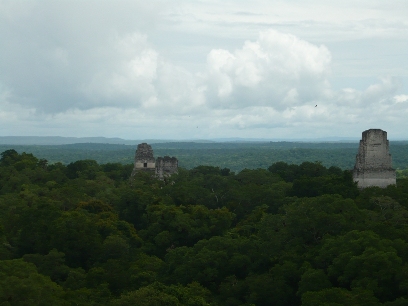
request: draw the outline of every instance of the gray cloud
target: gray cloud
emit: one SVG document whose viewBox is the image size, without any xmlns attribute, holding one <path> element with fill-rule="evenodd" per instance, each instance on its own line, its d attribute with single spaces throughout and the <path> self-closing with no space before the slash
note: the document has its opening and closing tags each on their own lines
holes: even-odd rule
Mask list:
<svg viewBox="0 0 408 306">
<path fill-rule="evenodd" d="M 385 4 L 361 1 L 350 10 L 349 2 L 324 6 L 320 0 L 308 4 L 255 1 L 249 6 L 245 1 L 205 2 L 180 0 L 169 4 L 164 1 L 75 1 L 0 1 L 0 125 L 3 135 L 117 136 L 128 138 L 154 137 L 163 138 L 254 137 L 318 137 L 330 135 L 351 136 L 371 127 L 383 128 L 401 138 L 408 126 L 406 122 L 408 101 L 404 81 L 408 81 L 408 68 L 404 51 L 408 46 L 408 23 L 404 20 L 408 10 L 403 1 L 392 0 L 394 5 L 385 11 Z M 347 88 L 340 88 L 335 82 L 340 78 L 353 80 Z M 368 85 L 355 85 L 362 77 L 379 80 Z"/>
<path fill-rule="evenodd" d="M 115 48 L 115 37 L 124 35 L 135 28 L 142 30 L 148 27 L 150 23 L 154 28 L 154 16 L 158 12 L 151 12 L 152 8 L 142 5 L 142 1 L 126 2 L 124 6 L 105 1 L 45 1 L 37 2 L 15 1 L 1 1 L 1 17 L 0 36 L 5 43 L 2 47 L 0 53 L 0 68 L 3 72 L 0 81 L 12 94 L 11 98 L 13 103 L 35 108 L 39 111 L 50 112 L 59 112 L 73 107 L 86 108 L 90 102 L 82 93 L 83 86 L 91 81 L 98 73 L 102 74 L 106 71 L 111 72 L 117 61 L 118 52 Z M 129 29 L 126 20 L 132 22 Z"/>
</svg>

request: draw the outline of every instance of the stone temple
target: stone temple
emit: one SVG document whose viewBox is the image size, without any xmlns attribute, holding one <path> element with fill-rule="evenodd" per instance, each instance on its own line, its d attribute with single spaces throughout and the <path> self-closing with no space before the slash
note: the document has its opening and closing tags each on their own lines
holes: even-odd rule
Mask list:
<svg viewBox="0 0 408 306">
<path fill-rule="evenodd" d="M 155 159 L 152 147 L 146 143 L 142 143 L 138 145 L 135 155 L 134 166 L 133 172 L 132 170 L 132 178 L 137 172 L 142 171 L 150 172 L 158 178 L 162 180 L 167 177 L 178 171 L 178 162 L 177 158 L 173 157 L 166 156 Z"/>
<path fill-rule="evenodd" d="M 174 173 L 178 173 L 178 162 L 177 158 L 173 157 L 165 156 L 163 157 L 158 157 L 156 160 L 156 175 L 159 179 L 163 179 L 166 177 L 170 176 Z"/>
<path fill-rule="evenodd" d="M 356 156 L 356 161 L 353 172 L 353 178 L 355 182 L 357 182 L 359 188 L 363 188 L 375 186 L 383 188 L 387 187 L 389 185 L 396 185 L 396 172 L 392 167 L 392 159 L 389 150 L 389 142 L 387 139 L 387 132 L 380 129 L 370 129 L 362 132 L 362 139 L 360 141 L 358 154 Z"/>
<path fill-rule="evenodd" d="M 136 171 L 150 171 L 154 172 L 155 170 L 155 160 L 151 146 L 146 143 L 143 143 L 138 145 L 135 155 L 134 166 L 133 173 L 132 171 L 132 176 L 134 175 Z"/>
</svg>

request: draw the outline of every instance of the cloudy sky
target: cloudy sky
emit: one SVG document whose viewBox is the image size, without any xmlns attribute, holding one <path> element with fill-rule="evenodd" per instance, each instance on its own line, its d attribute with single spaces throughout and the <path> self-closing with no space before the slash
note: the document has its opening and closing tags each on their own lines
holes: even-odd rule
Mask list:
<svg viewBox="0 0 408 306">
<path fill-rule="evenodd" d="M 231 137 L 254 138 L 279 138 L 360 137 L 363 130 L 377 128 L 386 130 L 390 139 L 408 139 L 408 1 L 404 0 L 279 0 L 172 0 L 129 1 L 77 0 L 39 1 L 0 0 L 0 136 L 100 136 L 130 139 L 206 139 Z"/>
</svg>

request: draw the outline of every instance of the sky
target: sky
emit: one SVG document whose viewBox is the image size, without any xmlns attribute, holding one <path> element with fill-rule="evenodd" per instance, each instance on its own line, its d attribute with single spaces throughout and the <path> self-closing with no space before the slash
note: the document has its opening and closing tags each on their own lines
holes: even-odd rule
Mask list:
<svg viewBox="0 0 408 306">
<path fill-rule="evenodd" d="M 126 1 L 82 0 L 0 0 L 0 136 L 29 136 L 118 137 L 126 139 L 206 139 L 225 138 L 308 139 L 328 137 L 346 137 L 359 138 L 364 130 L 375 128 L 386 130 L 390 139 L 408 139 L 408 5 L 407 0 L 267 0 L 174 0 Z"/>
</svg>

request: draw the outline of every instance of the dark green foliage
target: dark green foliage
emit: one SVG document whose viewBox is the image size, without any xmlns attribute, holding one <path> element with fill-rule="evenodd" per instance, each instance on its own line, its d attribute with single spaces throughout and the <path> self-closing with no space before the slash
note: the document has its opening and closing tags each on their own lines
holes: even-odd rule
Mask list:
<svg viewBox="0 0 408 306">
<path fill-rule="evenodd" d="M 64 294 L 63 289 L 48 277 L 38 273 L 36 268 L 33 264 L 27 263 L 20 259 L 13 260 L 6 260 L 0 261 L 0 303 L 3 305 L 41 305 L 45 306 L 50 305 L 71 305 L 64 298 Z"/>
<path fill-rule="evenodd" d="M 358 306 L 362 305 L 373 306 L 377 306 L 381 305 L 377 299 L 373 296 L 372 292 L 365 290 L 361 290 L 359 289 L 350 291 L 346 289 L 333 287 L 316 292 L 306 292 L 302 297 L 302 306 L 328 305 L 334 305 L 332 306 L 343 305 Z"/>
<path fill-rule="evenodd" d="M 192 283 L 187 286 L 175 285 L 167 286 L 160 283 L 156 282 L 138 290 L 123 294 L 118 300 L 113 300 L 110 305 L 115 306 L 134 306 L 132 305 L 149 306 L 153 305 L 156 306 L 210 306 L 210 292 L 197 283 Z"/>
<path fill-rule="evenodd" d="M 23 255 L 24 261 L 32 263 L 36 265 L 38 272 L 51 278 L 51 280 L 59 284 L 63 284 L 67 278 L 70 271 L 70 269 L 65 263 L 65 254 L 56 250 L 57 249 L 52 249 L 47 255 L 33 254 L 27 254 Z"/>
<path fill-rule="evenodd" d="M 294 179 L 292 190 L 292 195 L 300 197 L 315 197 L 320 195 L 329 194 L 337 194 L 341 195 L 345 198 L 355 198 L 358 194 L 358 189 L 356 184 L 352 180 L 350 171 L 345 171 L 339 175 L 331 175 L 315 177 L 311 177 L 303 176 L 298 179 Z"/>
<path fill-rule="evenodd" d="M 298 285 L 298 290 L 297 295 L 300 296 L 307 292 L 314 292 L 333 287 L 327 276 L 324 270 L 320 269 L 315 269 L 308 267 L 302 275 Z"/>
<path fill-rule="evenodd" d="M 230 154 L 238 147 L 242 152 L 235 156 L 237 165 L 241 154 L 258 158 L 256 167 L 244 166 L 238 169 L 225 164 L 200 163 L 189 170 L 180 168 L 179 173 L 162 182 L 147 173 L 139 173 L 130 181 L 131 164 L 123 165 L 120 160 L 102 165 L 91 159 L 72 161 L 67 165 L 49 162 L 11 148 L 0 155 L 0 304 L 9 305 L 229 305 L 405 305 L 408 299 L 408 179 L 398 179 L 397 186 L 358 190 L 349 171 L 305 158 L 312 150 L 320 150 L 322 146 L 293 148 L 282 142 L 278 148 L 276 144 L 264 144 L 262 149 L 246 146 L 226 145 L 215 148 L 189 144 L 209 161 L 221 152 Z M 263 164 L 268 160 L 262 150 L 273 146 L 277 157 L 286 149 L 287 158 Z M 97 151 L 90 143 L 82 145 L 96 154 L 102 154 L 101 146 Z M 177 155 L 185 144 L 178 144 L 168 155 Z M 295 157 L 297 162 L 292 165 L 288 159 Z"/>
<path fill-rule="evenodd" d="M 72 179 L 82 177 L 86 179 L 95 179 L 97 173 L 100 169 L 100 168 L 96 161 L 92 160 L 81 160 L 73 163 L 68 164 L 66 168 L 67 170 L 67 174 L 68 178 Z"/>
</svg>

